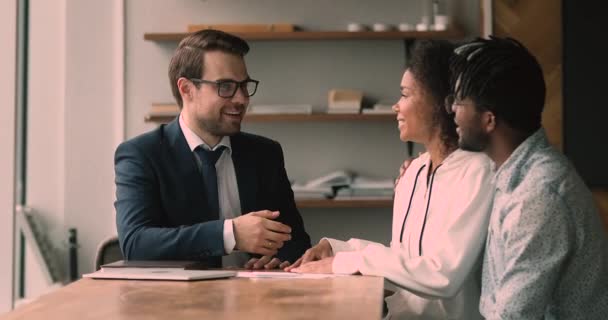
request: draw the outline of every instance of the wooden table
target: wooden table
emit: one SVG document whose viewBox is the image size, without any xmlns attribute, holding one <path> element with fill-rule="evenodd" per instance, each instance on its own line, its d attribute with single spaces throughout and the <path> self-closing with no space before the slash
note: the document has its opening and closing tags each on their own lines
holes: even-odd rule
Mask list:
<svg viewBox="0 0 608 320">
<path fill-rule="evenodd" d="M 237 278 L 188 282 L 115 280 L 104 280 L 82 279 L 36 300 L 0 317 L 3 320 L 13 319 L 44 320 L 96 319 L 103 320 L 128 319 L 168 319 L 172 320 L 191 319 L 245 319 L 249 320 L 262 319 L 380 319 L 383 294 L 383 279 L 379 277 L 350 276 L 322 279 L 255 279 Z"/>
</svg>

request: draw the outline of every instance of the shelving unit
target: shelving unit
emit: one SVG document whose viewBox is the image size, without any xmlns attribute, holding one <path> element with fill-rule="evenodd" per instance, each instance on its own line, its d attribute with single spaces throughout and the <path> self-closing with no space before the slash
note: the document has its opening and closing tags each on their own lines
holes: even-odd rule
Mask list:
<svg viewBox="0 0 608 320">
<path fill-rule="evenodd" d="M 408 31 L 404 32 L 398 31 L 374 32 L 373 31 L 359 32 L 337 31 L 305 31 L 283 32 L 250 32 L 236 33 L 234 34 L 246 40 L 267 41 L 302 40 L 390 40 L 413 39 L 454 39 L 464 37 L 464 32 L 458 27 L 453 27 L 444 31 Z M 185 32 L 180 33 L 144 33 L 144 40 L 151 41 L 179 41 L 189 34 Z"/>
<path fill-rule="evenodd" d="M 317 31 L 267 32 L 233 33 L 246 40 L 253 41 L 306 41 L 375 40 L 394 40 L 403 41 L 406 58 L 412 45 L 416 39 L 436 39 L 451 40 L 462 39 L 465 35 L 462 29 L 457 26 L 453 26 L 445 31 L 413 31 L 403 32 L 399 31 L 377 32 Z M 386 122 L 395 121 L 396 114 L 332 114 L 318 113 L 316 114 L 247 114 L 244 119 L 245 122 L 297 122 L 302 123 L 311 122 L 326 122 L 359 121 L 367 122 L 380 121 Z M 392 208 L 393 201 L 389 199 L 366 199 L 334 200 L 325 199 L 313 200 L 296 200 L 298 208 Z M 156 42 L 178 42 L 190 33 L 184 32 L 177 33 L 144 33 L 144 40 Z M 145 118 L 145 122 L 156 123 L 166 123 L 174 119 L 176 115 L 160 115 L 148 114 Z M 408 149 L 411 154 L 413 146 L 409 143 Z"/>
<path fill-rule="evenodd" d="M 324 122 L 349 121 L 396 121 L 396 114 L 247 114 L 243 121 L 251 123 L 254 122 Z M 169 122 L 175 118 L 177 115 L 158 116 L 148 115 L 144 118 L 146 122 L 156 123 L 160 124 Z"/>
<path fill-rule="evenodd" d="M 464 37 L 464 32 L 458 26 L 454 26 L 446 31 L 409 31 L 405 32 L 397 31 L 379 32 L 317 31 L 269 32 L 254 32 L 234 33 L 245 40 L 266 41 L 309 40 L 404 40 L 407 48 L 414 39 L 456 39 Z M 245 117 L 245 121 L 250 122 L 321 122 L 344 121 L 393 121 L 396 115 L 390 114 L 312 114 L 308 115 L 304 114 L 282 114 L 270 115 L 250 114 Z M 144 33 L 144 40 L 159 42 L 170 42 L 179 41 L 189 34 L 185 32 L 180 33 Z M 166 115 L 160 116 L 149 114 L 145 116 L 145 122 L 156 123 L 166 123 L 172 120 L 176 115 Z"/>
</svg>

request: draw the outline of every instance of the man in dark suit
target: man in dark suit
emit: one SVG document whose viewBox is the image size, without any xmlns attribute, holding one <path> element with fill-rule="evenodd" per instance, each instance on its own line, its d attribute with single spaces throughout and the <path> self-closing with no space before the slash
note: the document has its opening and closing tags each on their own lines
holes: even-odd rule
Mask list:
<svg viewBox="0 0 608 320">
<path fill-rule="evenodd" d="M 203 260 L 211 267 L 228 266 L 263 268 L 282 268 L 293 262 L 310 247 L 310 240 L 296 206 L 284 166 L 282 149 L 276 141 L 239 131 L 251 96 L 256 92 L 258 81 L 249 78 L 243 57 L 250 49 L 243 39 L 220 31 L 204 30 L 190 35 L 180 42 L 170 63 L 169 76 L 174 97 L 181 109 L 180 115 L 170 123 L 123 143 L 116 149 L 115 164 L 117 199 L 115 203 L 118 234 L 122 251 L 126 258 L 132 260 Z"/>
</svg>

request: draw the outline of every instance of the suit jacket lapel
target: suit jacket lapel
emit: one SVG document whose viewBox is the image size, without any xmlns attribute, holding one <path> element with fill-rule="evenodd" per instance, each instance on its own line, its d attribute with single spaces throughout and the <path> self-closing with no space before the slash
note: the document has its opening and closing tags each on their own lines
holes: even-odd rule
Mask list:
<svg viewBox="0 0 608 320">
<path fill-rule="evenodd" d="M 241 209 L 242 213 L 248 213 L 256 209 L 256 199 L 257 191 L 255 163 L 249 148 L 243 140 L 243 135 L 239 133 L 231 137 L 232 154 L 232 158 L 235 170 L 237 180 Z"/>
<path fill-rule="evenodd" d="M 178 172 L 180 180 L 184 182 L 184 189 L 183 191 L 187 193 L 193 207 L 193 212 L 199 212 L 201 217 L 207 210 L 207 201 L 205 197 L 204 185 L 202 180 L 202 176 L 198 168 L 193 154 L 188 145 L 179 125 L 178 118 L 165 126 L 167 140 L 169 143 L 169 165 L 174 166 Z M 205 220 L 210 220 L 217 219 L 218 217 L 204 216 Z"/>
</svg>

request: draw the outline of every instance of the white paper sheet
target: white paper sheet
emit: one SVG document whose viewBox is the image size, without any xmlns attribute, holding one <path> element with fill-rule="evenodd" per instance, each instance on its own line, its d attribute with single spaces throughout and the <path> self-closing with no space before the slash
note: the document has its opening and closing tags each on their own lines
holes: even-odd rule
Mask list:
<svg viewBox="0 0 608 320">
<path fill-rule="evenodd" d="M 236 277 L 247 278 L 254 278 L 277 279 L 320 279 L 336 277 L 342 276 L 344 275 L 330 274 L 323 274 L 303 273 L 281 272 L 257 271 L 240 271 L 236 273 Z"/>
</svg>

